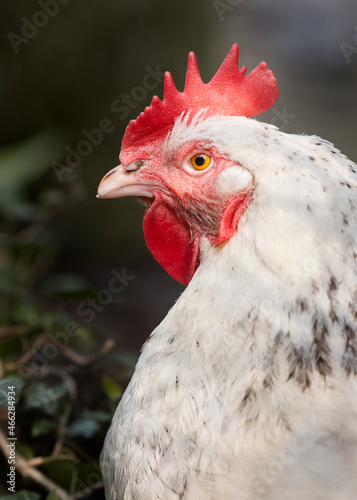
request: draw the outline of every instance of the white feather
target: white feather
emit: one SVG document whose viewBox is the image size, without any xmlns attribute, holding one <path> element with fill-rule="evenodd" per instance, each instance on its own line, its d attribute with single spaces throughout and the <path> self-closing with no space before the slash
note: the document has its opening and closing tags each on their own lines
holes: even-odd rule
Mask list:
<svg viewBox="0 0 357 500">
<path fill-rule="evenodd" d="M 102 464 L 107 499 L 220 500 L 327 500 L 356 500 L 357 490 L 357 167 L 329 143 L 319 138 L 284 134 L 274 127 L 243 117 L 215 117 L 204 120 L 200 117 L 188 125 L 184 118 L 176 124 L 165 145 L 168 149 L 178 149 L 189 140 L 206 140 L 237 164 L 219 178 L 218 190 L 239 189 L 253 178 L 255 183 L 254 199 L 240 221 L 235 236 L 225 246 L 213 247 L 204 238 L 201 243 L 201 263 L 189 285 L 145 345 L 132 379 L 117 409 L 103 451 Z"/>
</svg>

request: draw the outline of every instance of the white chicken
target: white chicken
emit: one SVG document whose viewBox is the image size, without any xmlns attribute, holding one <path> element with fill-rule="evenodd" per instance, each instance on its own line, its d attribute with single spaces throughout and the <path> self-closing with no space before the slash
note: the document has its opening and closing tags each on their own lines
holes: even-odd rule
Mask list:
<svg viewBox="0 0 357 500">
<path fill-rule="evenodd" d="M 238 46 L 234 44 L 222 65 L 209 84 L 202 83 L 194 54 L 190 52 L 184 93 L 177 92 L 170 74 L 166 72 L 163 102 L 155 96 L 151 104 L 126 130 L 120 156 L 121 164 L 104 177 L 97 192 L 100 199 L 134 195 L 148 203 L 142 224 L 149 250 L 172 277 L 188 286 L 145 344 L 132 379 L 116 411 L 104 445 L 101 462 L 107 500 L 147 500 L 357 500 L 357 166 L 329 143 L 316 136 L 291 135 L 251 118 L 274 104 L 278 95 L 275 78 L 264 62 L 246 76 L 238 67 Z"/>
</svg>

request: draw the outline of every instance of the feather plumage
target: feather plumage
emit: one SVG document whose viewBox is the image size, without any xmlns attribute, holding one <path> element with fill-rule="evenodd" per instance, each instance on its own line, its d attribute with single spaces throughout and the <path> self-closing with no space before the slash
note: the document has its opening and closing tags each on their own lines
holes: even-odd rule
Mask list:
<svg viewBox="0 0 357 500">
<path fill-rule="evenodd" d="M 330 144 L 317 137 L 288 135 L 271 126 L 246 118 L 213 118 L 187 128 L 187 124 L 177 123 L 170 139 L 172 148 L 180 148 L 186 134 L 192 139 L 204 137 L 237 164 L 230 169 L 231 187 L 236 182 L 243 164 L 256 181 L 254 200 L 241 219 L 237 233 L 225 246 L 216 249 L 204 238 L 201 243 L 201 263 L 188 287 L 145 345 L 132 380 L 118 408 L 104 447 L 102 471 L 111 470 L 107 483 L 107 498 L 140 499 L 275 499 L 322 498 L 351 500 L 357 497 L 356 465 L 357 461 L 357 301 L 357 167 Z"/>
<path fill-rule="evenodd" d="M 136 183 L 156 181 L 152 190 L 154 199 L 158 180 L 163 179 L 163 203 L 173 202 L 178 217 L 192 230 L 192 236 L 199 244 L 199 263 L 186 289 L 144 346 L 133 377 L 116 411 L 102 452 L 102 467 L 107 499 L 222 500 L 355 500 L 357 496 L 357 166 L 329 143 L 316 136 L 289 135 L 272 126 L 241 116 L 207 116 L 201 111 L 193 116 L 181 115 L 161 143 L 157 156 L 148 156 L 140 171 L 132 172 L 125 164 L 117 168 L 103 189 L 114 189 L 115 182 Z M 221 231 L 216 216 L 224 218 L 226 201 L 249 188 L 252 194 L 249 204 L 240 214 L 234 234 L 219 244 L 214 243 L 215 234 Z M 212 153 L 213 165 L 208 173 L 190 173 L 189 165 L 179 153 L 189 145 L 191 153 L 199 147 Z"/>
</svg>

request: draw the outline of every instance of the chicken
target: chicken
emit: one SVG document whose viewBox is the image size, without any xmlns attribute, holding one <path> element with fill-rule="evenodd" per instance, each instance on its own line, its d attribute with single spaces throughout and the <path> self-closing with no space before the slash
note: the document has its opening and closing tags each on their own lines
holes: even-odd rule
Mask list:
<svg viewBox="0 0 357 500">
<path fill-rule="evenodd" d="M 279 96 L 274 76 L 263 62 L 245 77 L 246 68 L 238 69 L 238 47 L 235 43 L 214 78 L 207 84 L 202 83 L 194 54 L 190 52 L 184 92 L 177 92 L 170 74 L 165 73 L 164 100 L 154 97 L 150 106 L 128 125 L 123 139 L 119 165 L 102 179 L 97 193 L 101 199 L 135 195 L 147 204 L 143 222 L 144 237 L 152 254 L 174 279 L 188 286 L 144 346 L 131 381 L 117 409 L 104 445 L 101 461 L 107 499 L 164 500 L 357 500 L 357 166 L 328 142 L 316 136 L 291 135 L 251 118 L 271 107 Z"/>
</svg>

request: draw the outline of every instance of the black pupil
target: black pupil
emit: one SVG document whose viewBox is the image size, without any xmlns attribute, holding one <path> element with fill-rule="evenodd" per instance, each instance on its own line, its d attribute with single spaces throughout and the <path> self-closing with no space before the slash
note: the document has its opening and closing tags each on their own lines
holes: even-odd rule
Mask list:
<svg viewBox="0 0 357 500">
<path fill-rule="evenodd" d="M 195 160 L 196 164 L 199 166 L 200 166 L 204 165 L 205 161 L 205 156 L 203 155 L 198 155 Z"/>
</svg>

